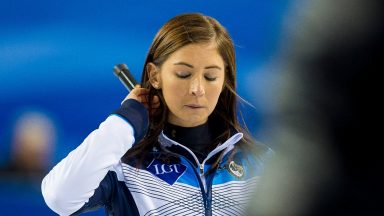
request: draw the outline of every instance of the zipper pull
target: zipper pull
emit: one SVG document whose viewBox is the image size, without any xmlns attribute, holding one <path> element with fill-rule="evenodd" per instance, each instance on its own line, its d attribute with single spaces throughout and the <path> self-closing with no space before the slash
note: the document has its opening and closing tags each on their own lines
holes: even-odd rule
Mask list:
<svg viewBox="0 0 384 216">
<path fill-rule="evenodd" d="M 200 174 L 203 175 L 204 173 L 204 164 L 200 164 Z"/>
</svg>

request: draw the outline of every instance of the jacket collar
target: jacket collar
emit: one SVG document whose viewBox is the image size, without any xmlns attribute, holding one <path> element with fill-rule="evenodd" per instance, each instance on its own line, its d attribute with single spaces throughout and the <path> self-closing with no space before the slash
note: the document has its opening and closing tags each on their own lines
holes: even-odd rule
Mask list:
<svg viewBox="0 0 384 216">
<path fill-rule="evenodd" d="M 243 137 L 243 133 L 238 132 L 234 134 L 230 137 L 230 138 L 223 143 L 219 145 L 209 153 L 207 157 L 204 160 L 202 164 L 203 164 L 215 155 L 220 152 L 224 150 L 224 152 L 223 156 L 224 156 L 235 147 L 233 146 L 240 141 Z M 200 164 L 197 158 L 193 152 L 190 149 L 183 145 L 171 139 L 165 135 L 162 131 L 158 138 L 159 144 L 160 142 L 160 147 L 166 150 L 167 152 L 172 147 L 176 147 L 180 148 L 185 151 L 186 151 L 193 157 L 195 161 L 198 165 Z"/>
</svg>

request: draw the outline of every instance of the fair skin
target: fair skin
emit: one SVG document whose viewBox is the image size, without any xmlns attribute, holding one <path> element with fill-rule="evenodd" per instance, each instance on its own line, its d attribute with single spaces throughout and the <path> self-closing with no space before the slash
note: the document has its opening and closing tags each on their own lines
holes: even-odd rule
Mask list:
<svg viewBox="0 0 384 216">
<path fill-rule="evenodd" d="M 224 84 L 225 75 L 224 68 L 224 62 L 213 42 L 208 44 L 190 44 L 181 48 L 170 55 L 160 68 L 151 63 L 146 66 L 149 71 L 150 81 L 153 87 L 161 89 L 167 106 L 169 109 L 168 122 L 172 124 L 184 127 L 193 127 L 203 124 L 208 120 L 208 116 L 212 113 L 216 105 Z M 145 104 L 146 102 L 144 97 L 147 90 L 142 88 L 136 88 L 126 97 L 135 99 Z M 156 104 L 159 98 L 154 98 Z"/>
</svg>

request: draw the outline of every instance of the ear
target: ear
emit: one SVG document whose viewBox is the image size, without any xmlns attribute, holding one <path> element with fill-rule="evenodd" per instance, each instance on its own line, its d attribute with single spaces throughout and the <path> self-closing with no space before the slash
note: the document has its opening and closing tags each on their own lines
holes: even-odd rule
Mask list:
<svg viewBox="0 0 384 216">
<path fill-rule="evenodd" d="M 153 63 L 151 62 L 149 62 L 146 67 L 146 68 L 148 75 L 149 81 L 154 88 L 156 89 L 160 89 L 161 87 L 161 80 L 159 68 Z"/>
</svg>

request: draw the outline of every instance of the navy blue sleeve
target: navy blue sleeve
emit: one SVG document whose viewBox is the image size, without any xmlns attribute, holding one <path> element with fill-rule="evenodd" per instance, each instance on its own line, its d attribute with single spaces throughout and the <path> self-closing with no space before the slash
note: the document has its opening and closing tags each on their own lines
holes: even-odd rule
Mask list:
<svg viewBox="0 0 384 216">
<path fill-rule="evenodd" d="M 147 132 L 149 124 L 149 120 L 148 111 L 143 104 L 142 104 L 136 100 L 132 99 L 128 99 L 122 104 L 120 108 L 114 111 L 113 114 L 116 114 L 120 116 L 130 123 L 134 129 L 135 143 L 137 143 L 142 139 L 143 139 Z"/>
</svg>

